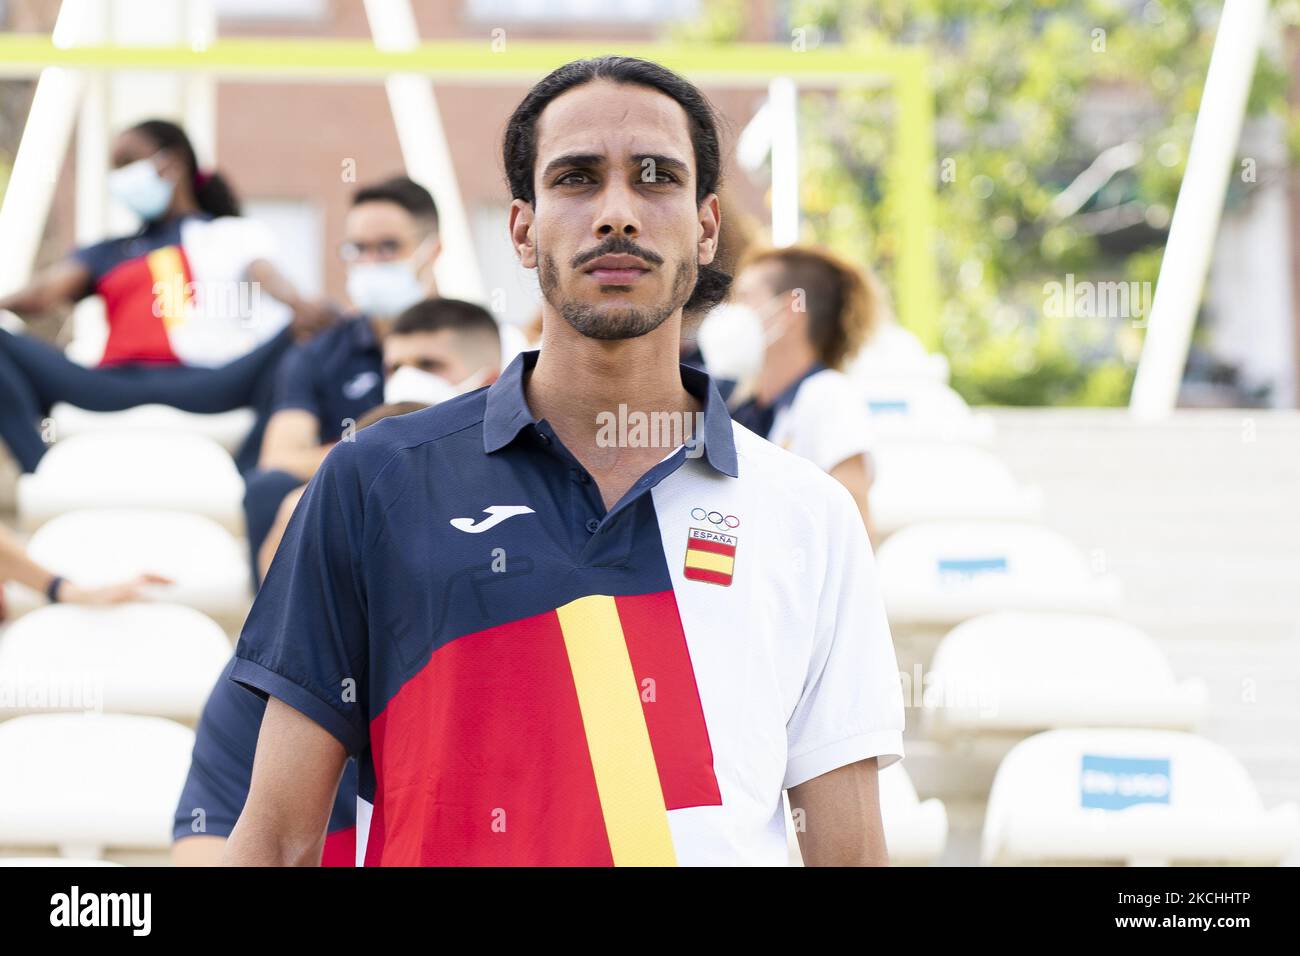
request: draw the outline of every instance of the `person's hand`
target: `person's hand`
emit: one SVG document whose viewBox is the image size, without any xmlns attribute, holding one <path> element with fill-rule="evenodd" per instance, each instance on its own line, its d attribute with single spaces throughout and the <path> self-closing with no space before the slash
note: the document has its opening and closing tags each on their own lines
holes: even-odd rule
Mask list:
<svg viewBox="0 0 1300 956">
<path fill-rule="evenodd" d="M 332 302 L 324 298 L 300 299 L 294 304 L 291 325 L 295 339 L 301 341 L 308 339 L 339 321 L 341 314 Z"/>
<path fill-rule="evenodd" d="M 84 587 L 65 580 L 59 587 L 58 597 L 61 603 L 71 603 L 87 605 L 110 605 L 143 600 L 144 596 L 139 589 L 146 585 L 170 585 L 175 582 L 161 575 L 145 572 L 130 580 L 96 587 Z"/>
</svg>

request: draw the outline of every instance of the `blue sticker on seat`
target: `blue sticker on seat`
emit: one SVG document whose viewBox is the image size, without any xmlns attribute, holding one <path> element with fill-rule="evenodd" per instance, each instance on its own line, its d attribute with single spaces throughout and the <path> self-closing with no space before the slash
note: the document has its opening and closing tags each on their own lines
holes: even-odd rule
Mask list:
<svg viewBox="0 0 1300 956">
<path fill-rule="evenodd" d="M 1082 759 L 1080 789 L 1082 807 L 1109 810 L 1120 810 L 1141 803 L 1169 804 L 1171 789 L 1170 760 L 1166 758 L 1137 758 L 1083 754 Z"/>
<path fill-rule="evenodd" d="M 909 403 L 905 400 L 868 400 L 868 411 L 872 414 L 907 414 Z"/>
<path fill-rule="evenodd" d="M 1006 573 L 1008 569 L 1008 563 L 1006 557 L 990 557 L 986 558 L 939 559 L 937 564 L 940 578 L 972 578 L 979 575 L 991 573 Z"/>
</svg>

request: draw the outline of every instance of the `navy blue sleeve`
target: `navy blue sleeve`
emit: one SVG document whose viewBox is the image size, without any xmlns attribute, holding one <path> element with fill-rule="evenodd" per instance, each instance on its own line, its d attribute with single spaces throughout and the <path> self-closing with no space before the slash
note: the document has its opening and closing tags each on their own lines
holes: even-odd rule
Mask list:
<svg viewBox="0 0 1300 956">
<path fill-rule="evenodd" d="M 286 409 L 300 409 L 312 413 L 318 420 L 322 417 L 314 373 L 316 365 L 312 351 L 303 344 L 291 347 L 277 368 L 271 414 Z"/>
<path fill-rule="evenodd" d="M 122 261 L 118 248 L 121 238 L 110 238 L 75 249 L 71 254 L 72 259 L 86 268 L 89 274 L 86 286 L 75 297 L 79 299 L 93 293 L 99 280 L 115 265 Z"/>
<path fill-rule="evenodd" d="M 363 551 L 363 488 L 357 464 L 357 443 L 344 441 L 332 448 L 308 486 L 293 515 L 244 626 L 237 648 L 232 679 L 264 697 L 273 696 L 292 706 L 334 735 L 352 755 L 365 751 L 369 738 L 367 688 L 369 649 L 365 591 L 359 565 Z"/>
<path fill-rule="evenodd" d="M 173 841 L 198 835 L 229 837 L 247 800 L 258 736 L 266 705 L 263 699 L 230 679 L 235 662 L 233 656 L 213 688 L 197 725 L 191 765 L 174 817 Z M 355 826 L 358 775 L 355 761 L 349 760 L 342 777 L 328 827 L 330 833 Z"/>
<path fill-rule="evenodd" d="M 209 695 L 196 729 L 191 766 L 175 813 L 173 840 L 198 835 L 229 836 L 246 802 L 259 729 L 265 708 L 265 701 L 229 679 L 235 662 L 232 657 Z"/>
</svg>

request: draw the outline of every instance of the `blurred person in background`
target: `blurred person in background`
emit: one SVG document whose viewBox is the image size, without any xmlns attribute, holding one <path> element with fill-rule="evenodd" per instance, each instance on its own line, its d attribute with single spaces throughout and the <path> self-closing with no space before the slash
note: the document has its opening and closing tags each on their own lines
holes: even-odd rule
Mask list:
<svg viewBox="0 0 1300 956">
<path fill-rule="evenodd" d="M 25 472 L 33 471 L 46 449 L 38 424 L 60 400 L 91 411 L 116 411 L 154 402 L 197 413 L 213 413 L 269 403 L 272 370 L 295 337 L 308 337 L 334 320 L 322 304 L 304 299 L 272 263 L 273 245 L 269 229 L 243 216 L 233 190 L 221 175 L 200 169 L 189 138 L 177 124 L 155 118 L 121 131 L 112 144 L 109 192 L 142 220 L 138 231 L 81 247 L 37 276 L 26 288 L 0 298 L 0 308 L 24 316 L 41 315 L 94 294 L 103 298 L 109 333 L 97 368 L 86 368 L 39 338 L 0 329 L 0 436 Z M 260 292 L 264 291 L 290 308 L 294 317 L 283 329 L 261 320 Z M 258 439 L 253 435 L 240 456 L 251 465 Z"/>
<path fill-rule="evenodd" d="M 436 203 L 424 187 L 402 175 L 358 188 L 346 218 L 340 256 L 347 266 L 347 290 L 351 311 L 335 325 L 308 342 L 291 347 L 278 367 L 256 467 L 246 470 L 244 506 L 254 575 L 259 581 L 258 555 L 286 496 L 311 478 L 327 452 L 364 413 L 384 402 L 383 341 L 398 315 L 412 305 L 437 293 L 432 269 L 441 250 Z"/>
<path fill-rule="evenodd" d="M 394 320 L 382 338 L 381 355 L 382 387 L 380 398 L 384 403 L 417 402 L 422 406 L 432 405 L 495 381 L 501 370 L 501 343 L 499 327 L 489 312 L 478 305 L 454 299 L 434 298 L 415 303 Z M 265 574 L 306 482 L 319 464 L 323 451 L 313 464 L 311 457 L 303 456 L 312 468 L 311 474 L 287 470 L 263 472 L 249 483 L 245 501 L 250 536 L 259 582 Z M 341 441 L 353 432 L 345 427 L 338 433 Z"/>
<path fill-rule="evenodd" d="M 841 370 L 875 329 L 880 302 L 872 277 L 824 249 L 800 246 L 749 251 L 741 260 L 729 302 L 711 312 L 700 330 L 701 347 L 710 373 L 733 383 L 728 402 L 735 420 L 761 436 L 817 464 L 851 492 L 874 539 L 867 501 L 872 478 L 868 417 L 864 397 Z"/>
<path fill-rule="evenodd" d="M 732 199 L 729 191 L 724 187 L 719 195 L 722 226 L 720 230 L 718 250 L 715 256 L 714 267 L 728 276 L 734 276 L 739 263 L 746 251 L 755 244 L 759 228 L 752 217 Z M 681 349 L 681 363 L 707 371 L 705 360 L 698 344 L 698 331 L 709 310 L 690 309 L 683 311 Z"/>
<path fill-rule="evenodd" d="M 266 705 L 262 699 L 229 679 L 234 663 L 233 656 L 213 687 L 198 722 L 190 768 L 174 815 L 172 861 L 177 866 L 219 866 L 227 839 L 247 799 L 257 739 Z M 349 761 L 340 780 L 326 833 L 321 866 L 354 866 L 356 855 L 357 762 Z M 401 402 L 374 407 L 357 422 L 357 431 L 390 416 L 406 414 L 427 407 L 419 402 Z M 292 495 L 295 504 L 300 491 Z"/>
<path fill-rule="evenodd" d="M 13 581 L 45 596 L 52 603 L 68 603 L 88 605 L 110 605 L 146 599 L 142 589 L 148 585 L 170 585 L 173 581 L 160 575 L 148 573 L 115 583 L 101 586 L 83 586 L 68 580 L 46 569 L 28 557 L 21 543 L 4 528 L 0 528 L 0 623 L 5 620 L 4 583 Z"/>
</svg>

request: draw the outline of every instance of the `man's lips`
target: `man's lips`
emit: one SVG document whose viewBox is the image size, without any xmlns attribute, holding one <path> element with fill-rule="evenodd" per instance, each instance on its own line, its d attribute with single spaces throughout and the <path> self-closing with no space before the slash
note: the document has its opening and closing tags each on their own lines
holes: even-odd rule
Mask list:
<svg viewBox="0 0 1300 956">
<path fill-rule="evenodd" d="M 646 274 L 646 270 L 640 269 L 595 269 L 588 272 L 601 283 L 612 284 L 631 284 Z"/>
<path fill-rule="evenodd" d="M 631 284 L 646 274 L 649 270 L 648 264 L 636 257 L 624 255 L 601 256 L 587 265 L 585 271 L 603 284 Z"/>
</svg>

